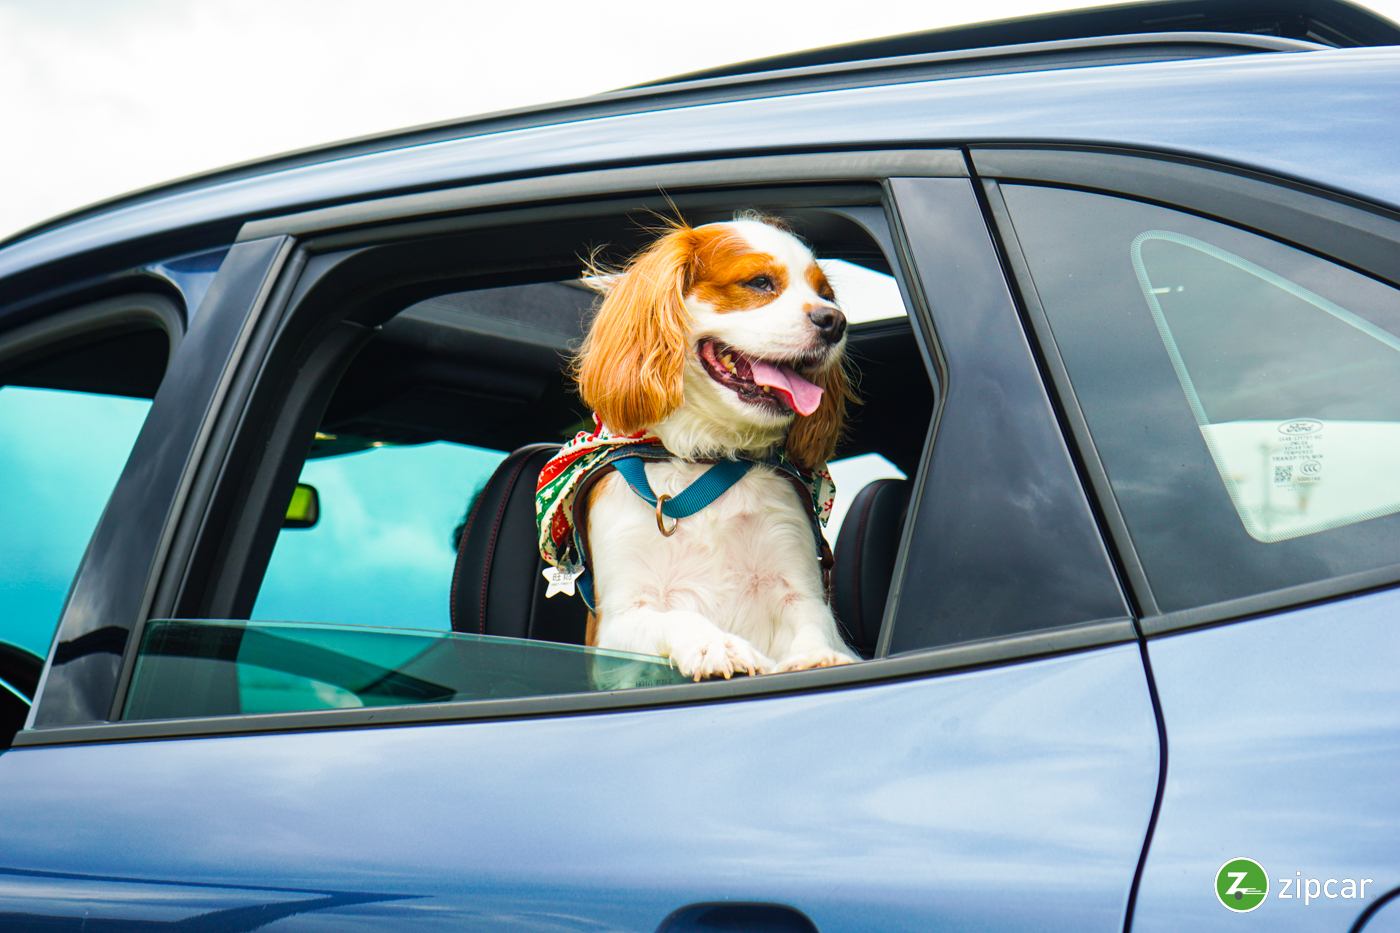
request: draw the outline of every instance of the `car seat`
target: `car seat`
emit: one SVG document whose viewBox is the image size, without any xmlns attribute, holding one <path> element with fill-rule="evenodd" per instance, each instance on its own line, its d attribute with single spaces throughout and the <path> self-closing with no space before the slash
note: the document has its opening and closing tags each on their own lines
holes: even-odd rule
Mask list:
<svg viewBox="0 0 1400 933">
<path fill-rule="evenodd" d="M 538 554 L 534 496 L 540 471 L 559 449 L 558 444 L 538 443 L 519 448 L 502 461 L 473 504 L 460 536 L 451 590 L 452 630 L 459 632 L 584 644 L 587 610 L 581 599 L 567 597 L 545 598 L 544 562 Z M 833 576 L 833 608 L 852 648 L 868 659 L 875 649 L 909 496 L 908 482 L 886 478 L 869 484 L 855 497 L 837 538 Z"/>
<path fill-rule="evenodd" d="M 878 639 L 910 496 L 910 485 L 906 480 L 882 479 L 871 482 L 856 495 L 844 519 L 837 539 L 832 580 L 833 608 L 849 644 L 865 659 L 873 656 Z"/>
<path fill-rule="evenodd" d="M 541 443 L 525 446 L 511 453 L 496 469 L 471 508 L 460 536 L 451 589 L 450 608 L 452 627 L 456 632 L 535 639 L 581 645 L 585 642 L 587 610 L 581 599 L 564 597 L 545 599 L 544 563 L 538 552 L 534 497 L 539 473 L 561 445 Z"/>
</svg>

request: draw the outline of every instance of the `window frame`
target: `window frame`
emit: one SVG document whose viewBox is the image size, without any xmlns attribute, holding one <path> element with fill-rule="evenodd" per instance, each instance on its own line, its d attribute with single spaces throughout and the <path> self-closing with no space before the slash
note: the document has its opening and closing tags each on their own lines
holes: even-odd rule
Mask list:
<svg viewBox="0 0 1400 933">
<path fill-rule="evenodd" d="M 1169 154 L 1103 147 L 1029 146 L 971 148 L 970 159 L 1022 309 L 1037 342 L 1042 362 L 1089 482 L 1102 522 L 1139 615 L 1138 624 L 1145 638 L 1243 620 L 1259 615 L 1362 592 L 1400 582 L 1400 563 L 1173 612 L 1160 611 L 1071 383 L 999 187 L 1003 183 L 1056 187 L 1134 200 L 1226 224 L 1306 252 L 1400 289 L 1400 212 L 1341 193 L 1243 168 Z"/>
<path fill-rule="evenodd" d="M 943 368 L 929 311 L 909 272 L 913 265 L 892 206 L 890 177 L 970 178 L 960 150 L 930 149 L 809 154 L 714 160 L 548 176 L 378 199 L 247 223 L 234 249 L 257 246 L 277 252 L 242 328 L 239 352 L 231 356 L 221 377 L 222 393 L 202 423 L 201 436 L 210 439 L 188 459 L 181 482 L 185 498 L 166 520 L 161 556 L 146 585 L 148 597 L 129 636 L 107 723 L 58 724 L 20 734 L 15 744 L 24 746 L 508 718 L 688 704 L 856 686 L 989 666 L 1137 641 L 1130 619 L 1100 620 L 911 652 L 854 665 L 759 678 L 637 689 L 611 695 L 573 694 L 523 699 L 118 723 L 145 619 L 178 617 L 201 573 L 223 573 L 248 554 L 250 529 L 241 543 L 210 539 L 232 509 L 244 510 L 257 498 L 265 504 L 274 490 L 295 481 L 299 458 L 285 456 L 297 437 L 310 437 L 308 410 L 318 417 L 317 392 L 329 392 L 336 368 L 347 365 L 375 318 L 397 309 L 365 307 L 322 313 L 312 321 L 298 312 L 318 281 L 348 258 L 385 243 L 410 242 L 467 229 L 497 227 L 511 220 L 588 216 L 609 198 L 630 198 L 628 211 L 660 190 L 679 201 L 696 192 L 717 201 L 773 186 L 878 185 L 888 237 L 861 223 L 888 255 L 935 391 L 934 424 L 943 398 Z M 232 479 L 252 463 L 254 450 L 276 450 L 236 496 L 229 496 Z M 221 594 L 204 604 L 233 605 L 242 582 L 225 580 Z M 926 476 L 935 430 L 928 431 L 918 477 Z M 901 573 L 916 509 L 912 507 L 895 574 Z M 887 629 L 898 606 L 893 588 L 884 619 Z M 297 414 L 269 419 L 266 413 L 283 410 L 291 398 Z M 840 209 L 823 199 L 810 205 Z"/>
<path fill-rule="evenodd" d="M 188 322 L 178 350 L 169 362 L 159 391 L 77 572 L 59 623 L 55 644 L 46 661 L 28 726 L 33 731 L 77 721 L 108 720 L 133 624 L 151 603 L 153 568 L 171 546 L 172 519 L 190 499 L 188 469 L 214 442 L 210 415 L 229 397 L 228 361 L 240 358 L 276 272 L 288 254 L 289 238 L 274 238 L 228 249 L 197 313 Z M 56 664 L 56 657 L 66 646 L 70 657 Z M 170 284 L 184 295 L 177 281 Z"/>
<path fill-rule="evenodd" d="M 166 295 L 145 291 L 134 291 L 49 312 L 41 317 L 0 332 L 0 370 L 22 367 L 67 352 L 101 345 L 104 341 L 146 331 L 158 331 L 166 337 L 167 350 L 164 368 L 167 372 L 185 334 L 185 318 L 176 302 Z M 75 571 L 55 625 L 49 649 L 41 663 L 34 692 L 27 700 L 30 722 L 47 674 L 48 662 L 60 640 L 62 620 L 82 569 L 80 565 Z"/>
<path fill-rule="evenodd" d="M 166 369 L 174 357 L 185 332 L 183 316 L 173 299 L 156 293 L 136 292 L 98 301 L 50 314 L 38 320 L 0 333 L 0 370 L 23 365 L 64 351 L 102 342 L 107 339 L 145 330 L 160 330 L 166 335 L 168 344 Z"/>
</svg>

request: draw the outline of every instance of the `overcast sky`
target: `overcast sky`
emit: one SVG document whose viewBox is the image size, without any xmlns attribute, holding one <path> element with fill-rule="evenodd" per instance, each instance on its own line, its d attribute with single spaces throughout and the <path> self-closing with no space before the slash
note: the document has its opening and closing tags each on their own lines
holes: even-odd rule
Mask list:
<svg viewBox="0 0 1400 933">
<path fill-rule="evenodd" d="M 428 122 L 584 95 L 716 65 L 806 48 L 971 22 L 1098 4 L 1071 0 L 921 0 L 704 0 L 612 0 L 606 3 L 540 0 L 0 0 L 0 125 L 6 128 L 6 145 L 0 148 L 0 236 L 100 199 L 203 170 L 310 145 Z M 1400 20 L 1400 0 L 1371 0 L 1367 6 Z"/>
</svg>

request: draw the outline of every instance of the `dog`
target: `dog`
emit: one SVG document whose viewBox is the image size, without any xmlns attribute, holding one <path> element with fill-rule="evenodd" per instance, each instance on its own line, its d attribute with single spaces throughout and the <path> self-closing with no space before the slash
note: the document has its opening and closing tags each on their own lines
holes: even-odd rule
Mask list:
<svg viewBox="0 0 1400 933">
<path fill-rule="evenodd" d="M 600 431 L 585 438 L 662 444 L 664 459 L 644 460 L 645 476 L 657 498 L 676 497 L 719 460 L 751 462 L 748 472 L 701 511 L 669 520 L 617 471 L 608 471 L 586 491 L 586 527 L 593 596 L 587 643 L 595 647 L 664 657 L 694 680 L 817 668 L 854 662 L 830 607 L 819 552 L 829 556 L 813 518 L 831 503 L 826 461 L 832 456 L 854 396 L 845 367 L 846 319 L 810 249 L 778 219 L 743 213 L 733 221 L 693 227 L 675 223 L 619 272 L 593 277 L 605 294 L 572 365 L 581 397 L 594 410 Z M 815 498 L 806 503 L 799 475 Z"/>
</svg>

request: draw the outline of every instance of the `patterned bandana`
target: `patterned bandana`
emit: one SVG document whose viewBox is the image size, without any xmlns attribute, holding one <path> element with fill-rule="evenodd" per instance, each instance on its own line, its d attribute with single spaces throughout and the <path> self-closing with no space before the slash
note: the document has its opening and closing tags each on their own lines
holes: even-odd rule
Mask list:
<svg viewBox="0 0 1400 933">
<path fill-rule="evenodd" d="M 572 571 L 585 569 L 581 536 L 573 524 L 576 494 L 584 480 L 597 470 L 622 457 L 640 457 L 657 460 L 675 459 L 656 435 L 643 432 L 624 436 L 612 435 L 594 414 L 595 431 L 579 432 L 545 465 L 540 474 L 535 498 L 540 554 L 549 565 Z M 813 528 L 819 555 L 823 544 L 821 530 L 829 517 L 835 490 L 831 477 L 824 465 L 816 470 L 805 470 L 780 453 L 775 457 L 752 460 L 800 482 L 811 497 Z"/>
</svg>

